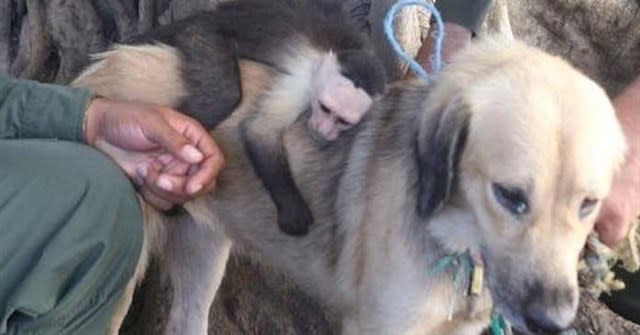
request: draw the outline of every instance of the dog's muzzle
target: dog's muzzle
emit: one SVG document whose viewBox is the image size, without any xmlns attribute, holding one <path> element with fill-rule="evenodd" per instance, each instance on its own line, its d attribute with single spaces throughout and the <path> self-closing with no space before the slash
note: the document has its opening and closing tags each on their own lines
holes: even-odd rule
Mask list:
<svg viewBox="0 0 640 335">
<path fill-rule="evenodd" d="M 536 281 L 531 284 L 526 298 L 522 307 L 524 321 L 529 331 L 536 333 L 557 333 L 567 329 L 574 320 L 577 310 L 577 293 L 569 287 L 544 287 L 540 281 Z"/>
</svg>

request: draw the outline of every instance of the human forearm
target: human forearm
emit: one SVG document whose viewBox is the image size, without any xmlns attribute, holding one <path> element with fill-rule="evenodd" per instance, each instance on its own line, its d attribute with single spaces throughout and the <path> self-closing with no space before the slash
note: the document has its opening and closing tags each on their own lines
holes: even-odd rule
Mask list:
<svg viewBox="0 0 640 335">
<path fill-rule="evenodd" d="M 33 81 L 15 79 L 0 75 L 0 138 L 54 138 L 73 141 L 83 141 L 82 127 L 85 109 L 93 95 L 91 91 L 84 89 L 78 89 L 57 85 L 40 83 Z"/>
<path fill-rule="evenodd" d="M 442 49 L 442 60 L 446 63 L 459 51 L 465 47 L 470 43 L 472 38 L 478 31 L 490 7 L 492 0 L 440 0 L 436 2 L 436 6 L 440 13 L 444 22 L 444 37 Z M 436 35 L 435 24 L 434 20 L 432 20 L 430 31 L 428 35 L 422 42 L 423 44 L 418 53 L 415 60 L 431 74 L 434 70 L 432 60 Z"/>
<path fill-rule="evenodd" d="M 640 160 L 640 149 L 640 77 L 637 77 L 623 92 L 613 100 L 614 105 L 616 109 L 618 117 L 620 121 L 628 141 L 629 147 L 629 152 L 628 156 L 633 156 Z"/>
<path fill-rule="evenodd" d="M 442 55 L 442 60 L 446 63 L 460 50 L 470 43 L 472 35 L 471 31 L 461 25 L 454 23 L 445 23 L 444 28 L 446 38 L 443 40 Z M 433 73 L 434 69 L 433 59 L 434 41 L 433 31 L 431 31 L 428 37 L 423 41 L 423 45 L 420 49 L 416 57 L 416 59 L 420 65 L 426 69 L 429 73 Z"/>
<path fill-rule="evenodd" d="M 640 76 L 628 86 L 622 93 L 614 98 L 613 102 L 617 115 L 626 137 L 628 145 L 628 149 L 625 162 L 616 176 L 609 196 L 605 201 L 596 224 L 596 228 L 603 242 L 610 246 L 616 246 L 628 233 L 631 222 L 640 214 Z"/>
</svg>

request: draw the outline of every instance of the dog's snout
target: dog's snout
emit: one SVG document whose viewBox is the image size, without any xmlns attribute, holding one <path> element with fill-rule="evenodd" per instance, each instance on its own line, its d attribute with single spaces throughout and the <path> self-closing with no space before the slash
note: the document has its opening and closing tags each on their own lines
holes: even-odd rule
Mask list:
<svg viewBox="0 0 640 335">
<path fill-rule="evenodd" d="M 525 320 L 527 328 L 534 333 L 557 333 L 562 331 L 566 328 L 557 324 L 555 320 L 551 319 L 546 315 L 542 313 L 539 314 L 535 314 L 527 315 Z"/>
<path fill-rule="evenodd" d="M 524 308 L 524 318 L 528 329 L 533 332 L 538 333 L 557 333 L 567 328 L 575 317 L 577 306 L 577 293 L 568 287 L 562 288 L 550 288 L 543 286 L 541 281 L 537 281 L 530 287 Z"/>
</svg>

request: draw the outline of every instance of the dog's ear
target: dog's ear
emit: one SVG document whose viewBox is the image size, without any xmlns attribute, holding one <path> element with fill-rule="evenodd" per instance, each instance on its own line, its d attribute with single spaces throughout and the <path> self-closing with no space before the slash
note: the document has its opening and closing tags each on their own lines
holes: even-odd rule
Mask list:
<svg viewBox="0 0 640 335">
<path fill-rule="evenodd" d="M 424 127 L 418 137 L 417 153 L 418 157 L 418 187 L 417 212 L 421 217 L 426 218 L 438 212 L 449 198 L 456 181 L 458 172 L 458 162 L 465 146 L 471 115 L 469 108 L 460 98 L 456 98 L 433 116 Z"/>
</svg>

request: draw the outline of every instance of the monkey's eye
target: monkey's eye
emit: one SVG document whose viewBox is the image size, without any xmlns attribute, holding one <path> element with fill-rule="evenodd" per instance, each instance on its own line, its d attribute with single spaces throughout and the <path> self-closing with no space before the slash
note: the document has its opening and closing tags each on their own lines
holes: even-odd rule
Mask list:
<svg viewBox="0 0 640 335">
<path fill-rule="evenodd" d="M 579 211 L 579 217 L 582 219 L 586 217 L 592 213 L 596 207 L 597 203 L 598 204 L 599 200 L 595 198 L 585 198 L 582 202 Z"/>
<path fill-rule="evenodd" d="M 331 114 L 331 110 L 325 105 L 326 104 L 320 103 L 320 108 L 323 113 L 327 114 Z"/>
<path fill-rule="evenodd" d="M 529 205 L 525 193 L 522 189 L 515 187 L 511 188 L 496 183 L 492 183 L 492 189 L 493 193 L 498 203 L 511 213 L 516 216 L 521 216 L 529 212 Z"/>
<path fill-rule="evenodd" d="M 338 117 L 337 120 L 338 124 L 343 126 L 348 127 L 352 126 L 352 123 L 340 117 Z"/>
</svg>

